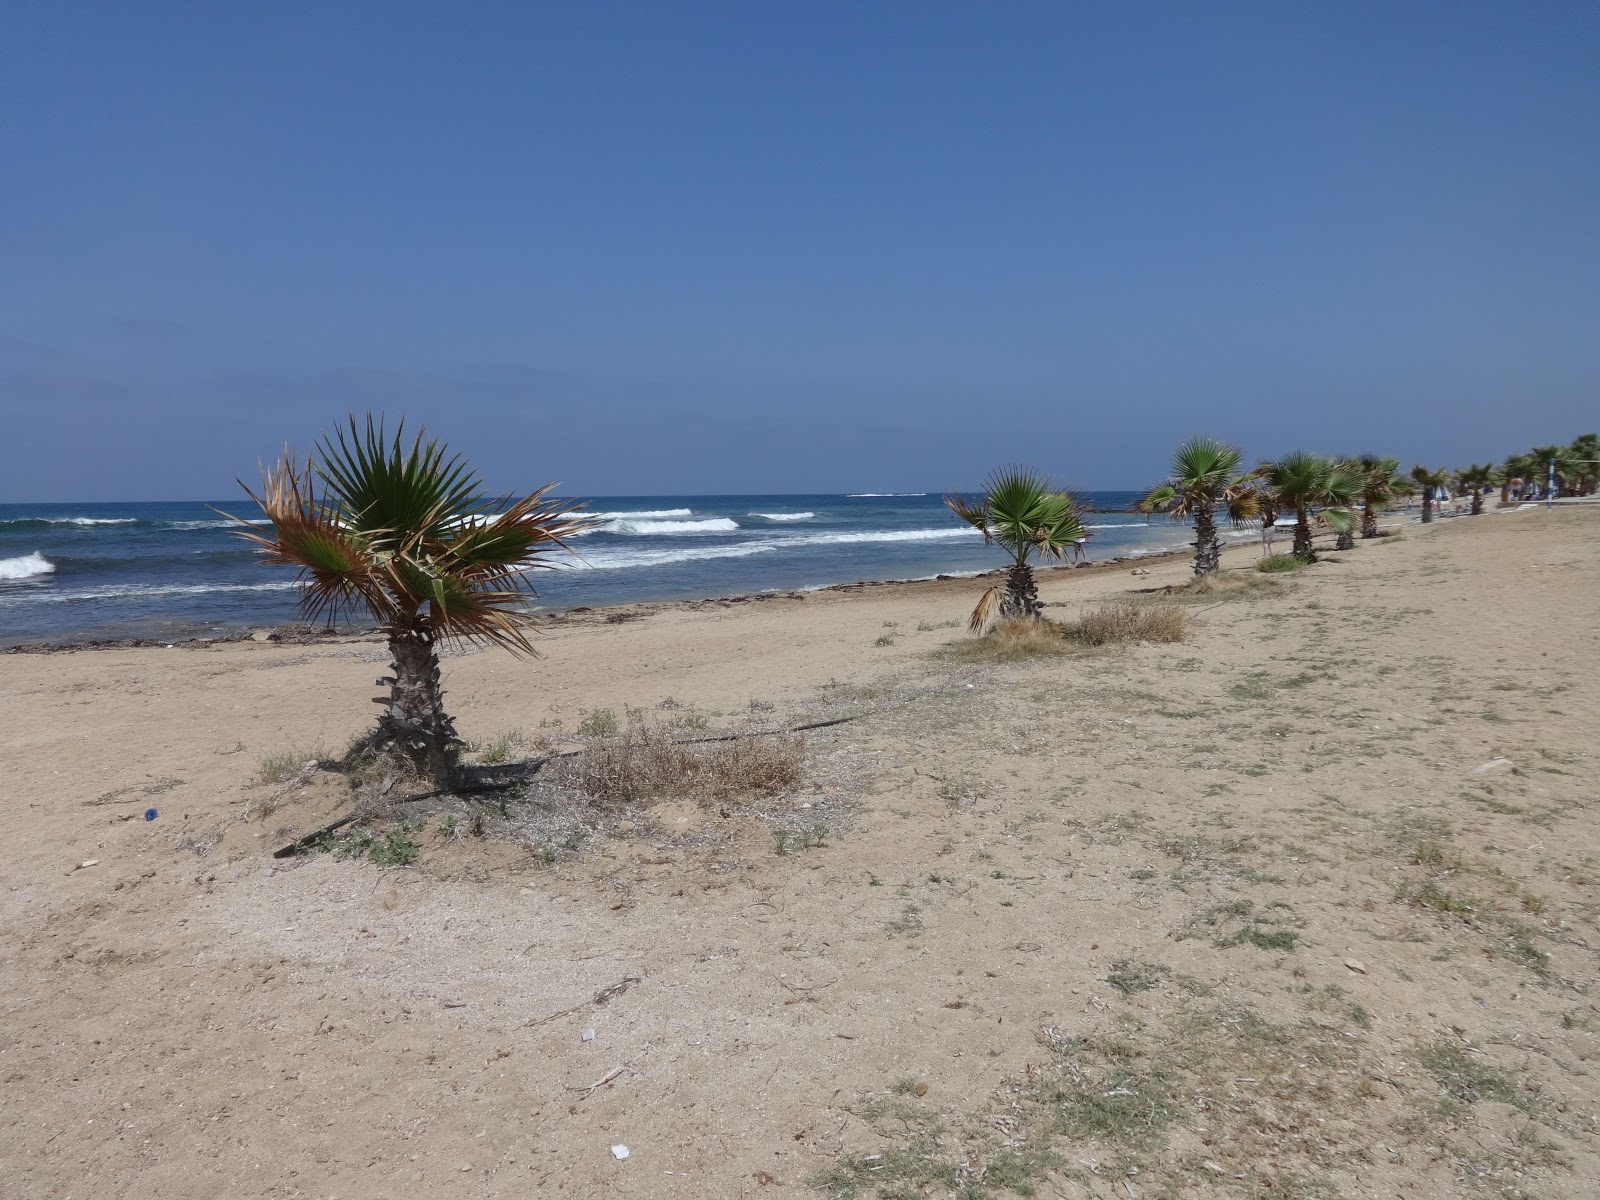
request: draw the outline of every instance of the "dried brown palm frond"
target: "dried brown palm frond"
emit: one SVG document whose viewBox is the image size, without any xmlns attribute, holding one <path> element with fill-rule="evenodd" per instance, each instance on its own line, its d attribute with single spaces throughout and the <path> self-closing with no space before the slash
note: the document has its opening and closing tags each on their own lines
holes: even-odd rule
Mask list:
<svg viewBox="0 0 1600 1200">
<path fill-rule="evenodd" d="M 995 585 L 987 589 L 982 595 L 967 624 L 968 631 L 975 634 L 981 634 L 993 624 L 1000 612 L 1006 588 L 1000 585 Z"/>
</svg>

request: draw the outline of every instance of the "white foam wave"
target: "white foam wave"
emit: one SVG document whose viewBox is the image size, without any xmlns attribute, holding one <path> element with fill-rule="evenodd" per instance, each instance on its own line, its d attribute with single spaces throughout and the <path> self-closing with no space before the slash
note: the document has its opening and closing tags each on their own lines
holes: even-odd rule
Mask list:
<svg viewBox="0 0 1600 1200">
<path fill-rule="evenodd" d="M 694 514 L 690 508 L 677 508 L 675 509 L 651 510 L 616 512 L 587 512 L 582 515 L 603 520 L 639 520 L 664 519 L 688 517 Z"/>
<path fill-rule="evenodd" d="M 37 552 L 31 554 L 0 560 L 0 581 L 16 581 L 53 573 L 56 567 Z"/>
<path fill-rule="evenodd" d="M 943 528 L 802 534 L 784 538 L 780 545 L 822 545 L 960 539 L 972 540 L 981 538 L 981 534 L 969 527 Z"/>
<path fill-rule="evenodd" d="M 220 593 L 245 593 L 290 590 L 300 586 L 292 581 L 239 585 L 112 585 L 69 592 L 32 593 L 25 596 L 0 597 L 0 607 L 12 607 L 39 602 L 81 602 Z"/>
<path fill-rule="evenodd" d="M 882 498 L 905 497 L 919 497 L 928 495 L 924 492 L 917 493 L 854 493 L 846 494 L 848 498 Z"/>
<path fill-rule="evenodd" d="M 559 569 L 582 569 L 605 570 L 635 567 L 652 567 L 687 562 L 726 558 L 740 558 L 769 552 L 778 548 L 782 543 L 762 541 L 752 541 L 727 545 L 704 547 L 686 547 L 656 550 L 645 549 L 633 550 L 601 551 L 557 563 Z"/>
<path fill-rule="evenodd" d="M 190 520 L 165 522 L 168 527 L 177 529 L 238 528 L 238 522 L 231 520 Z M 255 526 L 267 526 L 273 524 L 271 519 L 248 519 L 246 523 Z"/>
<path fill-rule="evenodd" d="M 14 518 L 0 521 L 0 524 L 60 524 L 84 526 L 130 524 L 138 522 L 139 518 L 100 518 L 78 517 L 49 517 L 47 518 Z"/>
<path fill-rule="evenodd" d="M 774 522 L 787 522 L 813 519 L 817 514 L 808 511 L 795 513 L 766 513 L 752 512 L 746 515 Z"/>
<path fill-rule="evenodd" d="M 726 518 L 711 518 L 698 520 L 667 520 L 619 519 L 610 521 L 601 531 L 636 536 L 728 532 L 737 531 L 740 527 L 734 520 Z"/>
</svg>

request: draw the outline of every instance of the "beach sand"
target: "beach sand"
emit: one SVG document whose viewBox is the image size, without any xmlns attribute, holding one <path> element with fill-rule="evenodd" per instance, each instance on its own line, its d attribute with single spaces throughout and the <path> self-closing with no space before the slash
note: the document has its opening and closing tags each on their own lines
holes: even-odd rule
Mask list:
<svg viewBox="0 0 1600 1200">
<path fill-rule="evenodd" d="M 19 1197 L 798 1196 L 898 1188 L 1074 1196 L 1593 1196 L 1597 1155 L 1600 835 L 1594 824 L 1600 511 L 1570 508 L 1414 525 L 1238 597 L 1193 604 L 1189 639 L 993 665 L 948 657 L 983 583 L 957 580 L 587 614 L 548 627 L 535 662 L 487 651 L 450 657 L 445 682 L 462 735 L 482 744 L 515 729 L 563 745 L 588 710 L 704 711 L 712 728 L 857 718 L 807 735 L 807 778 L 791 796 L 584 814 L 596 829 L 579 843 L 536 813 L 476 838 L 427 816 L 419 861 L 399 870 L 321 853 L 276 861 L 270 851 L 349 808 L 343 781 L 316 769 L 276 786 L 254 782 L 265 756 L 340 749 L 370 721 L 385 651 L 371 639 L 0 656 L 4 858 L 0 1190 Z M 1188 578 L 1182 558 L 1043 575 L 1052 617 Z M 829 826 L 821 844 L 778 853 L 772 830 Z"/>
</svg>

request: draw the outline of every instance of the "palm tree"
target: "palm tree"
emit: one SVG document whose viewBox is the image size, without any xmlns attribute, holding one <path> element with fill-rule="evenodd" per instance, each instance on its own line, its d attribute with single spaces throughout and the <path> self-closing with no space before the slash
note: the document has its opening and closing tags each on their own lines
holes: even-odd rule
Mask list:
<svg viewBox="0 0 1600 1200">
<path fill-rule="evenodd" d="M 1433 469 L 1421 464 L 1413 465 L 1410 476 L 1421 489 L 1423 497 L 1422 523 L 1431 523 L 1433 519 L 1433 509 L 1434 489 L 1446 486 L 1450 475 L 1445 469 Z"/>
<path fill-rule="evenodd" d="M 393 661 L 388 694 L 370 744 L 397 750 L 444 788 L 454 784 L 461 744 L 443 703 L 437 647 L 441 640 L 498 645 L 516 653 L 533 654 L 521 606 L 533 592 L 525 571 L 553 565 L 545 556 L 566 548 L 564 540 L 594 525 L 572 506 L 545 498 L 553 483 L 503 508 L 484 494 L 478 474 L 420 430 L 407 449 L 403 444 L 403 420 L 390 440 L 381 421 L 368 416 L 363 430 L 353 417 L 303 461 L 286 449 L 280 461 L 264 469 L 260 494 L 241 484 L 273 525 L 268 533 L 237 517 L 239 535 L 257 547 L 261 563 L 298 566 L 303 614 L 331 622 L 343 612 L 364 612 L 385 630 Z"/>
<path fill-rule="evenodd" d="M 1016 465 L 996 471 L 985 483 L 982 498 L 976 505 L 957 492 L 943 497 L 950 510 L 982 532 L 986 543 L 996 543 L 1013 558 L 1004 586 L 996 585 L 986 591 L 969 619 L 969 630 L 977 634 L 991 624 L 996 616 L 1038 618 L 1042 611 L 1029 558 L 1035 551 L 1044 557 L 1059 559 L 1069 545 L 1086 534 L 1077 514 L 1075 500 L 1065 491 L 1052 490 L 1045 478 Z"/>
<path fill-rule="evenodd" d="M 1577 461 L 1578 457 L 1572 446 L 1558 446 L 1535 447 L 1530 453 L 1539 465 L 1538 476 L 1541 482 L 1546 482 L 1553 462 L 1558 495 L 1574 493 L 1585 469 L 1585 465 Z"/>
<path fill-rule="evenodd" d="M 1497 474 L 1495 467 L 1491 464 L 1474 464 L 1456 472 L 1455 480 L 1458 487 L 1470 492 L 1471 498 L 1470 515 L 1477 516 L 1483 513 L 1483 491 L 1495 482 Z"/>
<path fill-rule="evenodd" d="M 1329 503 L 1328 488 L 1335 472 L 1334 463 L 1328 458 L 1298 450 L 1262 466 L 1260 473 L 1280 509 L 1294 510 L 1296 521 L 1292 553 L 1308 563 L 1316 560 L 1311 529 L 1311 512 L 1315 507 Z"/>
<path fill-rule="evenodd" d="M 1324 487 L 1322 502 L 1325 506 L 1319 514 L 1319 522 L 1334 530 L 1336 537 L 1335 549 L 1339 551 L 1353 550 L 1355 546 L 1354 534 L 1356 519 L 1352 506 L 1361 495 L 1364 481 L 1358 467 L 1350 460 L 1341 459 L 1334 462 Z"/>
<path fill-rule="evenodd" d="M 1379 533 L 1377 513 L 1380 508 L 1392 502 L 1406 485 L 1403 480 L 1397 478 L 1400 463 L 1397 459 L 1364 453 L 1349 461 L 1346 465 L 1355 472 L 1361 483 L 1356 499 L 1361 503 L 1361 538 L 1366 539 L 1376 538 Z"/>
<path fill-rule="evenodd" d="M 1217 571 L 1221 565 L 1215 516 L 1220 505 L 1236 522 L 1245 519 L 1253 494 L 1250 475 L 1239 473 L 1242 451 L 1211 438 L 1194 436 L 1181 443 L 1172 454 L 1169 479 L 1149 492 L 1134 507 L 1141 512 L 1166 511 L 1176 520 L 1193 517 L 1196 535 L 1193 573 L 1198 578 Z"/>
<path fill-rule="evenodd" d="M 1600 483 L 1600 436 L 1593 433 L 1584 433 L 1574 439 L 1569 448 L 1569 455 L 1577 472 L 1576 483 L 1585 494 L 1593 494 Z"/>
</svg>

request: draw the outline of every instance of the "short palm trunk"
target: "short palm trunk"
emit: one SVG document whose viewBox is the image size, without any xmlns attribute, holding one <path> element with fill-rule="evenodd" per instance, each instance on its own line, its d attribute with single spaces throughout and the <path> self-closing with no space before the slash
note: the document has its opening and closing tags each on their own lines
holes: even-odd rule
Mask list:
<svg viewBox="0 0 1600 1200">
<path fill-rule="evenodd" d="M 1355 545 L 1355 538 L 1353 532 L 1348 529 L 1342 529 L 1337 532 L 1336 543 L 1336 549 L 1340 551 L 1353 550 Z"/>
<path fill-rule="evenodd" d="M 1482 514 L 1483 510 L 1483 495 L 1481 491 L 1474 490 L 1471 501 L 1470 515 L 1476 516 Z"/>
<path fill-rule="evenodd" d="M 391 632 L 388 645 L 393 657 L 389 696 L 377 699 L 387 707 L 378 722 L 377 743 L 391 746 L 406 756 L 420 773 L 424 773 L 444 788 L 456 783 L 461 744 L 452 720 L 444 710 L 436 643 L 429 629 L 412 629 Z"/>
<path fill-rule="evenodd" d="M 1201 509 L 1195 512 L 1194 573 L 1198 578 L 1220 570 L 1220 553 L 1213 514 L 1207 510 Z"/>
<path fill-rule="evenodd" d="M 1425 497 L 1423 503 L 1421 523 L 1431 523 L 1433 519 L 1433 504 L 1431 498 Z"/>
<path fill-rule="evenodd" d="M 1361 535 L 1362 539 L 1370 539 L 1378 537 L 1379 529 L 1377 515 L 1373 506 L 1369 504 L 1364 508 L 1362 516 Z"/>
<path fill-rule="evenodd" d="M 1307 562 L 1314 561 L 1316 556 L 1314 550 L 1313 537 L 1307 513 L 1301 512 L 1298 516 L 1295 527 L 1292 552 L 1296 556 Z"/>
<path fill-rule="evenodd" d="M 1036 583 L 1031 567 L 1024 563 L 1019 563 L 1009 570 L 1004 594 L 1001 601 L 1001 617 L 1006 618 L 1038 618 L 1042 613 L 1042 607 L 1038 599 Z"/>
</svg>

